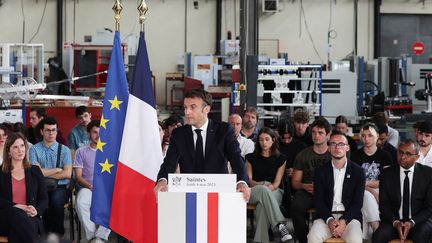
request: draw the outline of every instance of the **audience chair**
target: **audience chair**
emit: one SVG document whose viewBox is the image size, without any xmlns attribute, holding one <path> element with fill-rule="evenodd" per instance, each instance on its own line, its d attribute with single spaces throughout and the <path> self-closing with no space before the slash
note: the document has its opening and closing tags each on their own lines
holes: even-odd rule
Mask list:
<svg viewBox="0 0 432 243">
<path fill-rule="evenodd" d="M 334 237 L 330 238 L 324 241 L 324 243 L 345 243 L 344 239 L 340 238 L 337 238 Z"/>
<path fill-rule="evenodd" d="M 8 242 L 8 238 L 5 236 L 0 236 L 0 243 L 7 243 Z"/>
<path fill-rule="evenodd" d="M 307 210 L 307 212 L 309 216 L 308 222 L 308 226 L 309 228 L 312 227 L 314 216 L 316 213 L 316 209 L 314 208 L 310 208 L 312 209 Z"/>
</svg>

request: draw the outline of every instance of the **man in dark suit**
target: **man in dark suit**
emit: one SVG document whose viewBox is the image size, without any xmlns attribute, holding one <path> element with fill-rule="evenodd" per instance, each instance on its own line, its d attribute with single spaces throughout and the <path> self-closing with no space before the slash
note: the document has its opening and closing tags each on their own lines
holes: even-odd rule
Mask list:
<svg viewBox="0 0 432 243">
<path fill-rule="evenodd" d="M 174 173 L 178 164 L 181 173 L 228 173 L 227 165 L 227 161 L 230 161 L 233 173 L 237 174 L 237 191 L 242 192 L 246 201 L 249 201 L 250 190 L 246 183 L 248 181 L 245 172 L 244 162 L 241 156 L 239 145 L 235 136 L 234 131 L 230 124 L 224 122 L 218 123 L 207 118 L 211 108 L 212 102 L 211 96 L 207 91 L 194 89 L 186 93 L 184 99 L 184 109 L 187 125 L 178 128 L 174 130 L 170 139 L 170 144 L 166 156 L 158 174 L 158 181 L 154 189 L 155 193 L 167 190 L 167 179 L 168 173 Z"/>
<path fill-rule="evenodd" d="M 365 175 L 361 167 L 347 159 L 346 155 L 350 148 L 347 139 L 344 134 L 338 131 L 333 131 L 328 144 L 332 158 L 330 163 L 326 163 L 315 170 L 314 179 L 314 203 L 318 217 L 314 222 L 308 234 L 308 242 L 313 243 L 323 242 L 327 239 L 333 237 L 341 237 L 347 242 L 362 243 L 362 232 L 361 228 L 362 216 L 361 210 L 363 202 L 363 198 L 365 187 Z"/>
<path fill-rule="evenodd" d="M 373 235 L 373 242 L 387 242 L 393 239 L 398 238 L 403 241 L 408 238 L 412 239 L 414 243 L 421 242 L 429 242 L 432 230 L 432 168 L 415 162 L 419 159 L 419 145 L 414 140 L 407 140 L 400 143 L 398 147 L 398 165 L 394 165 L 384 170 L 380 178 L 380 183 L 379 204 L 381 215 L 381 222 L 379 227 Z"/>
</svg>

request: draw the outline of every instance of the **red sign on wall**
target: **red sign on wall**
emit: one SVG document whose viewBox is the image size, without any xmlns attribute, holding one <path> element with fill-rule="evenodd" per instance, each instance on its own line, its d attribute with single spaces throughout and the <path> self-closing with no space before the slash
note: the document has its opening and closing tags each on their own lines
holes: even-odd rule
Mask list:
<svg viewBox="0 0 432 243">
<path fill-rule="evenodd" d="M 420 55 L 424 53 L 425 49 L 425 45 L 424 43 L 420 41 L 415 41 L 417 42 L 414 42 L 412 46 L 412 50 L 413 54 Z"/>
</svg>

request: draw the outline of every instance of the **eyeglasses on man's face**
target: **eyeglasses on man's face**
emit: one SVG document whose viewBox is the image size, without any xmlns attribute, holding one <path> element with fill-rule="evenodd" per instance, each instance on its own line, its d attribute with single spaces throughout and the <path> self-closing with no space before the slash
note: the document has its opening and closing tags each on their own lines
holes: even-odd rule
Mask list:
<svg viewBox="0 0 432 243">
<path fill-rule="evenodd" d="M 413 153 L 401 150 L 399 150 L 397 151 L 399 156 L 404 156 L 404 155 L 408 157 L 415 156 L 419 154 L 417 153 Z"/>
<path fill-rule="evenodd" d="M 330 146 L 332 148 L 342 148 L 348 144 L 341 142 L 339 143 L 331 142 L 327 145 Z"/>
<path fill-rule="evenodd" d="M 43 132 L 46 133 L 56 133 L 57 132 L 57 128 L 52 128 L 54 129 L 44 129 Z"/>
</svg>

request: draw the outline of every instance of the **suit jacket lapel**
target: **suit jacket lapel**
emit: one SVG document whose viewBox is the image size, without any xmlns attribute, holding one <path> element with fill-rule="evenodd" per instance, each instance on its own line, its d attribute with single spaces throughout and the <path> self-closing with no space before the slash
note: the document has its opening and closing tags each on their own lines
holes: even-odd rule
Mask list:
<svg viewBox="0 0 432 243">
<path fill-rule="evenodd" d="M 10 171 L 9 173 L 5 173 L 5 186 L 7 191 L 7 195 L 6 195 L 12 202 L 12 177 Z"/>
<path fill-rule="evenodd" d="M 330 160 L 330 164 L 329 162 L 326 167 L 327 169 L 327 175 L 328 175 L 326 179 L 327 179 L 328 184 L 328 188 L 330 203 L 330 208 L 333 203 L 334 193 L 334 178 L 332 162 Z"/>
<path fill-rule="evenodd" d="M 207 130 L 205 145 L 205 153 L 204 157 L 206 162 L 208 158 L 208 156 L 210 153 L 211 149 L 215 149 L 213 148 L 212 148 L 215 136 L 215 124 L 209 119 Z"/>
<path fill-rule="evenodd" d="M 193 159 L 192 163 L 195 164 L 195 146 L 193 136 L 194 135 L 192 129 L 193 128 L 189 125 L 187 125 L 187 126 L 185 129 L 185 135 L 187 151 L 191 154 L 190 155 Z"/>
<path fill-rule="evenodd" d="M 396 197 L 398 204 L 398 211 L 400 207 L 402 202 L 401 198 L 401 189 L 400 172 L 400 168 L 398 165 L 395 170 L 394 168 L 393 176 L 394 180 L 393 178 L 395 189 L 396 190 L 394 194 Z M 398 216 L 399 216 L 399 211 L 397 212 Z M 414 184 L 413 185 L 414 187 Z"/>
<path fill-rule="evenodd" d="M 418 173 L 422 173 L 418 170 L 417 163 L 414 168 L 413 179 L 410 195 L 411 213 L 413 216 L 413 204 L 412 206 L 413 199 L 412 201 L 413 195 L 417 195 L 414 193 L 417 193 L 417 189 L 421 188 L 422 186 L 422 182 L 420 181 L 422 177 L 418 175 Z"/>
<path fill-rule="evenodd" d="M 344 201 L 344 195 L 349 195 L 348 190 L 351 190 L 351 183 L 352 179 L 351 178 L 352 170 L 352 166 L 349 160 L 347 158 L 347 162 L 345 174 L 343 183 L 342 196 L 342 204 Z"/>
</svg>

